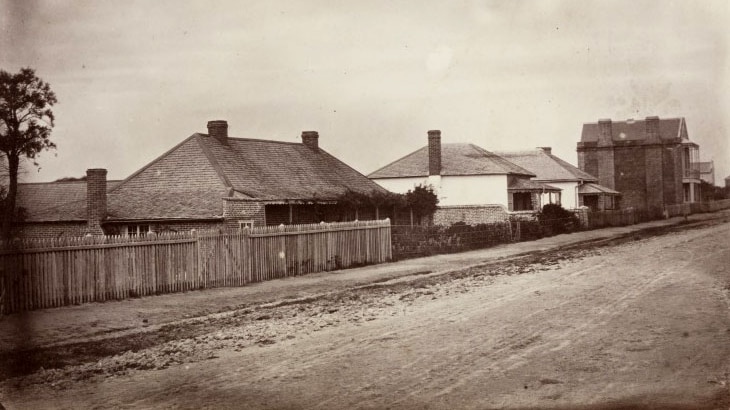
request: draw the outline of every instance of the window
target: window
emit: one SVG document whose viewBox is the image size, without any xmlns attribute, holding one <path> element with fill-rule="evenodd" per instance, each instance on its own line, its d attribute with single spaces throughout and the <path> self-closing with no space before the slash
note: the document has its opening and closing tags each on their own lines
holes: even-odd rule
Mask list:
<svg viewBox="0 0 730 410">
<path fill-rule="evenodd" d="M 239 229 L 249 228 L 253 228 L 254 224 L 253 220 L 239 220 L 238 223 Z"/>
<path fill-rule="evenodd" d="M 524 211 L 533 210 L 532 200 L 532 196 L 530 192 L 514 192 L 513 195 L 513 211 Z"/>
<path fill-rule="evenodd" d="M 137 225 L 128 225 L 124 227 L 124 232 L 126 235 L 133 236 L 137 236 L 146 234 L 150 232 L 151 232 L 150 225 L 144 224 L 141 224 Z"/>
</svg>

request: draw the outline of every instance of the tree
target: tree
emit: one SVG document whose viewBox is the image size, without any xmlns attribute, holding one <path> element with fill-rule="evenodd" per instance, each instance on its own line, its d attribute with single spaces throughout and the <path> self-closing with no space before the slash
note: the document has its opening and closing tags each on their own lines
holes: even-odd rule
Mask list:
<svg viewBox="0 0 730 410">
<path fill-rule="evenodd" d="M 419 184 L 405 194 L 405 201 L 407 205 L 416 216 L 419 221 L 424 217 L 433 215 L 437 208 L 438 202 L 438 197 L 431 186 L 425 186 Z"/>
<path fill-rule="evenodd" d="M 2 217 L 2 234 L 4 238 L 9 237 L 13 221 L 17 218 L 16 204 L 18 171 L 21 157 L 29 158 L 36 165 L 35 159 L 41 151 L 56 148 L 55 144 L 50 140 L 51 130 L 54 124 L 54 116 L 51 108 L 57 101 L 56 96 L 48 84 L 36 76 L 34 70 L 30 68 L 23 68 L 15 74 L 0 70 L 0 150 L 4 155 L 7 162 L 8 172 L 8 185 Z"/>
</svg>

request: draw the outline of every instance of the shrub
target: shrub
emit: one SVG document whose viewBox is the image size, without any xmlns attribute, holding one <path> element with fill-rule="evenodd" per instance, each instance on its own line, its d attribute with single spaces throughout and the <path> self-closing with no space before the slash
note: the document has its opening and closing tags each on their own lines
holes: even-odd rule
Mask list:
<svg viewBox="0 0 730 410">
<path fill-rule="evenodd" d="M 538 212 L 538 220 L 544 232 L 545 236 L 549 236 L 576 231 L 580 226 L 580 219 L 572 212 L 563 208 L 559 205 L 555 204 L 546 204 L 543 208 L 539 214 Z"/>
</svg>

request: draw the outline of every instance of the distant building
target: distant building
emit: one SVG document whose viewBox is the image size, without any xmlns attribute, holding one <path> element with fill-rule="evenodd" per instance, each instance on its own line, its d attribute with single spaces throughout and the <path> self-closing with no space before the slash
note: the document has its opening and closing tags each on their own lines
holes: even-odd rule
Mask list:
<svg viewBox="0 0 730 410">
<path fill-rule="evenodd" d="M 587 206 L 595 210 L 615 209 L 618 205 L 619 192 L 597 184 L 598 179 L 554 155 L 550 147 L 541 147 L 535 150 L 508 152 L 496 152 L 496 154 L 537 175 L 532 180 L 559 188 L 561 192 L 554 194 L 549 192 L 542 194 L 544 203 L 557 203 L 567 209 L 574 209 L 580 206 Z M 553 200 L 554 196 L 558 201 Z"/>
<path fill-rule="evenodd" d="M 665 206 L 700 201 L 699 145 L 689 140 L 685 119 L 679 118 L 661 119 L 655 115 L 642 120 L 613 121 L 609 119 L 583 125 L 581 139 L 577 146 L 579 168 L 584 171 L 598 178 L 598 183 L 621 193 L 621 208 L 630 207 L 647 210 L 652 213 L 661 213 Z"/>
<path fill-rule="evenodd" d="M 371 173 L 368 177 L 383 187 L 393 192 L 404 193 L 418 185 L 431 185 L 439 197 L 439 207 L 434 216 L 434 224 L 448 224 L 456 222 L 483 223 L 502 221 L 508 218 L 508 211 L 539 211 L 542 207 L 542 193 L 552 193 L 556 199 L 561 189 L 530 179 L 536 175 L 500 156 L 473 144 L 465 143 L 441 144 L 441 132 L 437 130 L 428 131 L 428 145 Z"/>
<path fill-rule="evenodd" d="M 714 161 L 710 161 L 706 162 L 699 162 L 700 178 L 703 181 L 711 185 L 715 185 L 714 168 Z"/>
</svg>

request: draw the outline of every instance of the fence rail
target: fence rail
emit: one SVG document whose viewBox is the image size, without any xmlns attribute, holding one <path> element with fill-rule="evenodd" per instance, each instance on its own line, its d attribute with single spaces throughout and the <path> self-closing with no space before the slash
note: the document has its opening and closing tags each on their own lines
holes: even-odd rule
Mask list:
<svg viewBox="0 0 730 410">
<path fill-rule="evenodd" d="M 20 241 L 0 244 L 0 290 L 3 294 L 0 307 L 4 313 L 167 293 L 227 286 L 234 286 L 309 273 L 384 262 L 392 258 L 390 220 L 342 223 L 259 227 L 231 233 L 205 232 L 134 237 L 119 236 Z"/>
</svg>

